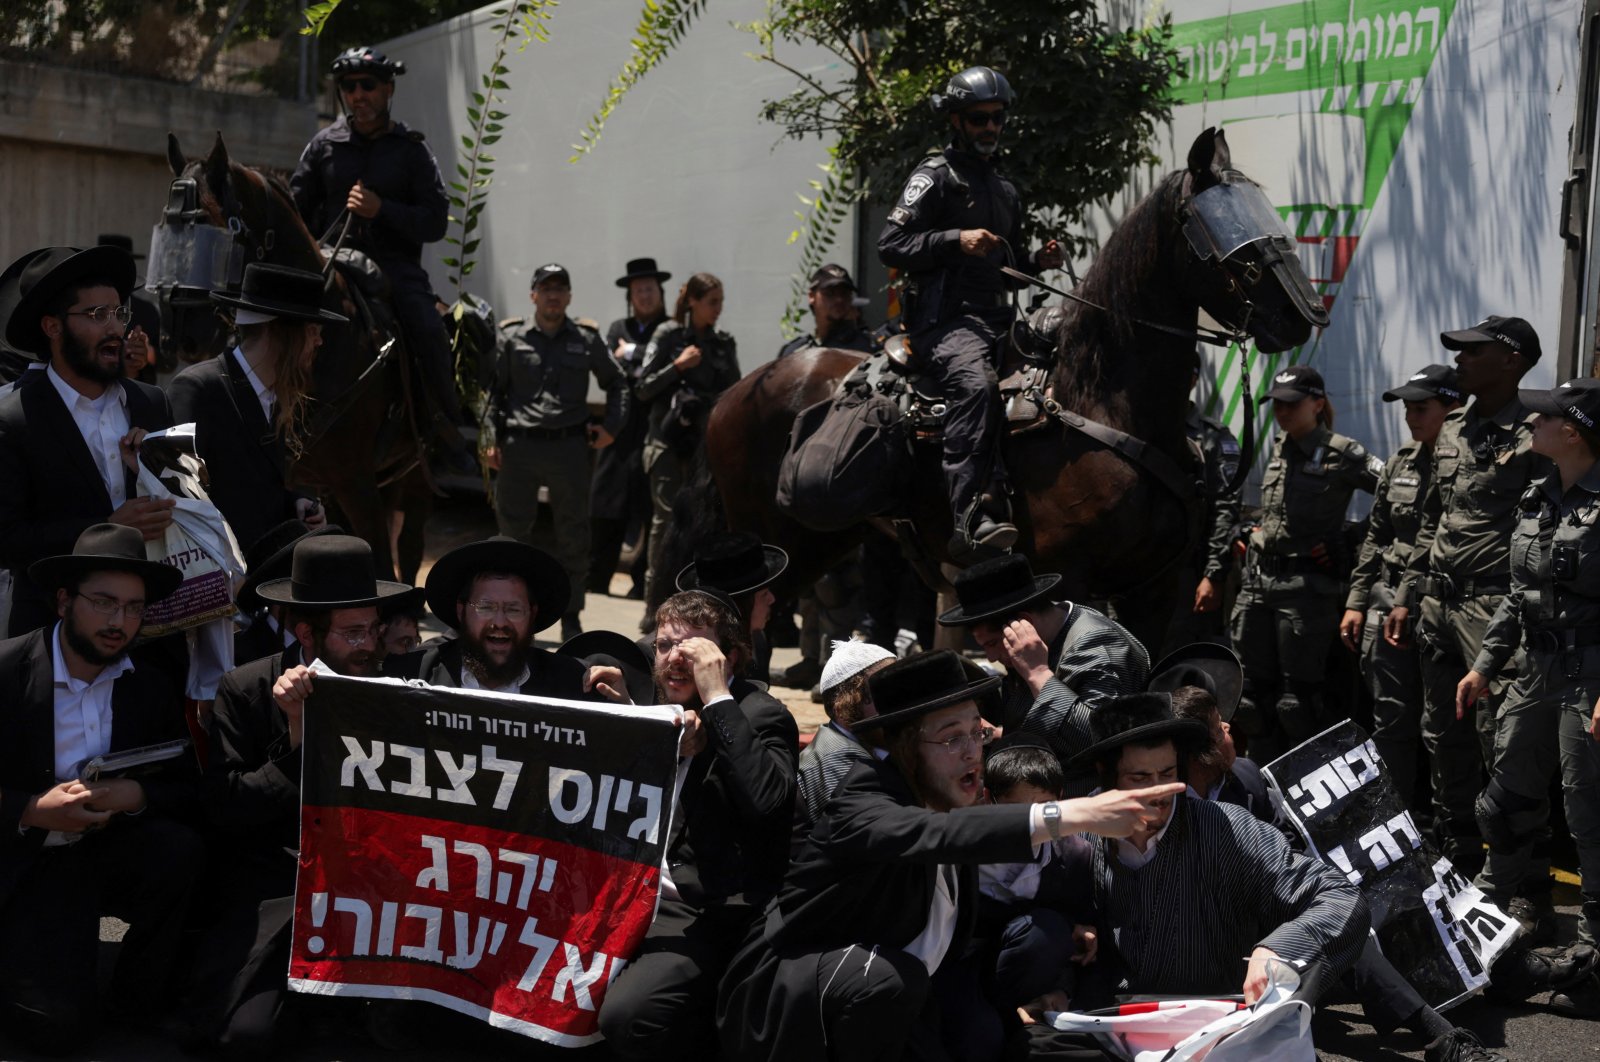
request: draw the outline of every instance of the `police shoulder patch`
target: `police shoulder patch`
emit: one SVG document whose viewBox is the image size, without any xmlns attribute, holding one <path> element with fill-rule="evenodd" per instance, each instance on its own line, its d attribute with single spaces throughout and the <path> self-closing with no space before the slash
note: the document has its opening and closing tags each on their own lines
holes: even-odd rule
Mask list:
<svg viewBox="0 0 1600 1062">
<path fill-rule="evenodd" d="M 903 204 L 908 207 L 913 205 L 919 201 L 933 185 L 933 178 L 929 174 L 918 172 L 913 174 L 906 184 L 902 197 Z"/>
</svg>

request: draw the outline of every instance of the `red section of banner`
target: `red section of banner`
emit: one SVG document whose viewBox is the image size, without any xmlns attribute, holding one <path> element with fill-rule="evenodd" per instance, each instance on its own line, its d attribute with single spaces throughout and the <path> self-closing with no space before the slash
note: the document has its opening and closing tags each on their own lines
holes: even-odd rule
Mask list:
<svg viewBox="0 0 1600 1062">
<path fill-rule="evenodd" d="M 302 847 L 289 978 L 298 990 L 334 994 L 428 999 L 543 1040 L 574 1045 L 597 1037 L 597 1011 L 607 985 L 639 945 L 654 915 L 660 869 L 541 838 L 422 817 L 338 807 L 305 807 L 302 814 Z"/>
</svg>

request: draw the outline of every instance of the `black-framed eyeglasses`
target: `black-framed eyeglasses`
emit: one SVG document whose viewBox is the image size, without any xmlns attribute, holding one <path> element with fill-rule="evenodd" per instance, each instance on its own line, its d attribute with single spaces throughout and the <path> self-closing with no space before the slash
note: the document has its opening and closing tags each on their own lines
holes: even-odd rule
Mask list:
<svg viewBox="0 0 1600 1062">
<path fill-rule="evenodd" d="M 349 92 L 359 90 L 365 92 L 372 92 L 376 90 L 379 83 L 375 78 L 368 77 L 342 79 L 339 84 L 342 92 Z"/>
<path fill-rule="evenodd" d="M 949 738 L 940 740 L 924 739 L 922 743 L 926 744 L 942 746 L 946 753 L 953 756 L 960 757 L 987 746 L 994 740 L 995 732 L 991 727 L 981 726 L 970 732 L 959 734 Z"/>
<path fill-rule="evenodd" d="M 82 316 L 87 318 L 95 324 L 105 324 L 114 319 L 121 324 L 126 325 L 131 321 L 132 311 L 131 306 L 123 304 L 114 306 L 102 305 L 93 306 L 83 310 L 67 310 L 65 316 Z"/>
<path fill-rule="evenodd" d="M 79 598 L 86 602 L 93 611 L 108 618 L 121 614 L 131 619 L 141 619 L 146 611 L 146 603 L 142 601 L 123 602 L 109 596 L 78 594 Z"/>
<path fill-rule="evenodd" d="M 1009 119 L 1005 110 L 996 111 L 972 111 L 964 112 L 962 116 L 963 120 L 967 125 L 980 128 L 991 125 L 997 128 L 1003 128 Z"/>
</svg>

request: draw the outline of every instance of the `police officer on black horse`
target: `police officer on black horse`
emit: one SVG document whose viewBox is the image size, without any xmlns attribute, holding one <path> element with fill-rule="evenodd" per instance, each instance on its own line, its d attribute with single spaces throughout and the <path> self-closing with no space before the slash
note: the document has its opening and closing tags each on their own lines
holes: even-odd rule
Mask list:
<svg viewBox="0 0 1600 1062">
<path fill-rule="evenodd" d="M 955 518 L 952 554 L 970 554 L 979 546 L 1008 551 L 1019 534 L 1011 519 L 998 452 L 999 401 L 996 387 L 995 352 L 1013 319 L 1008 295 L 1020 282 L 1009 280 L 998 270 L 1006 265 L 1028 273 L 1061 267 L 1063 256 L 1054 239 L 1026 260 L 1020 257 L 1023 209 L 1016 189 L 997 167 L 999 138 L 1015 96 L 1004 75 L 981 65 L 957 73 L 930 102 L 951 127 L 947 147 L 924 158 L 909 178 L 877 241 L 881 261 L 906 273 L 904 318 L 913 348 L 944 392 L 945 408 L 943 467 Z"/>
<path fill-rule="evenodd" d="M 394 78 L 406 71 L 403 64 L 366 45 L 342 51 L 331 67 L 345 115 L 315 135 L 307 145 L 289 182 L 296 205 L 313 234 L 333 239 L 349 222 L 343 245 L 364 252 L 384 271 L 391 288 L 391 305 L 399 327 L 423 374 L 423 389 L 437 399 L 430 434 L 450 453 L 451 463 L 469 471 L 473 465 L 458 427 L 460 411 L 447 337 L 426 270 L 421 265 L 422 244 L 439 241 L 446 232 L 449 206 L 437 163 L 422 134 L 391 118 Z"/>
</svg>

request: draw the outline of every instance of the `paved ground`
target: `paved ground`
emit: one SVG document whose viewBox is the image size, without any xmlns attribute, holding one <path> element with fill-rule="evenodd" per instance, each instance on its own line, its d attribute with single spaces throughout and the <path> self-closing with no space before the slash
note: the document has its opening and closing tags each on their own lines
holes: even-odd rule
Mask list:
<svg viewBox="0 0 1600 1062">
<path fill-rule="evenodd" d="M 279 1056 L 280 1062 L 331 1062 L 336 1059 L 375 1062 L 398 1055 L 422 1059 L 526 1060 L 532 1057 L 588 1062 L 605 1058 L 604 1049 L 575 1052 L 547 1049 L 514 1036 L 496 1033 L 437 1008 L 425 1007 L 427 1022 L 399 1040 L 413 1047 L 405 1051 L 378 1048 L 361 1033 L 361 1011 L 352 1008 L 330 1023 L 315 1047 Z M 1536 1062 L 1600 1059 L 1600 1024 L 1562 1017 L 1540 1007 L 1539 1001 L 1513 1009 L 1473 1000 L 1452 1015 L 1512 1059 Z M 1317 1015 L 1313 1028 L 1320 1057 L 1331 1062 L 1387 1062 L 1423 1059 L 1424 1041 L 1409 1032 L 1380 1037 L 1362 1019 L 1358 1006 L 1330 1000 Z M 428 562 L 454 545 L 493 533 L 493 522 L 480 502 L 457 502 L 441 510 L 429 524 Z M 158 1062 L 190 1058 L 157 1037 L 119 1027 L 104 1034 L 94 1050 L 70 1057 L 76 1060 L 132 1060 Z M 623 598 L 630 580 L 620 575 L 613 580 L 613 595 L 589 595 L 581 619 L 586 629 L 601 628 L 636 635 L 643 604 Z M 775 692 L 797 717 L 803 733 L 814 730 L 825 717 L 806 692 L 774 687 Z M 1568 884 L 1557 890 L 1564 930 L 1569 935 L 1576 914 L 1577 892 Z M 108 918 L 102 928 L 106 959 L 112 957 L 123 926 Z M 0 1062 L 34 1058 L 0 1034 Z M 799 658 L 794 648 L 774 651 L 774 672 Z"/>
</svg>

